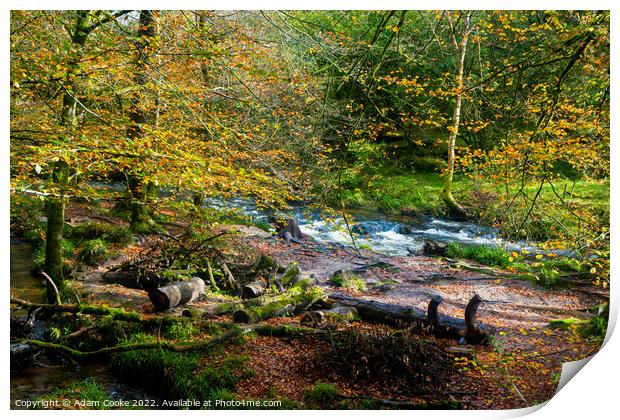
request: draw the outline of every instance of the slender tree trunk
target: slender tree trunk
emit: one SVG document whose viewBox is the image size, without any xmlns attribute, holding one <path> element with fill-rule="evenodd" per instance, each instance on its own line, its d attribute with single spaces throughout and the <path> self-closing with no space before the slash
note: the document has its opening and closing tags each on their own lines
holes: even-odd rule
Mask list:
<svg viewBox="0 0 620 420">
<path fill-rule="evenodd" d="M 209 68 L 208 64 L 203 60 L 200 66 L 201 70 L 202 82 L 204 89 L 203 108 L 206 113 L 210 112 L 209 111 L 209 103 L 207 99 L 208 94 L 207 91 L 209 83 Z M 197 23 L 199 34 L 201 38 L 206 36 L 205 30 L 207 21 L 207 11 L 197 11 Z M 194 206 L 198 209 L 203 206 L 204 199 L 204 195 L 201 191 L 196 191 L 193 195 L 192 199 Z"/>
<path fill-rule="evenodd" d="M 156 12 L 149 10 L 141 10 L 140 15 L 136 43 L 137 51 L 135 59 L 135 74 L 134 79 L 138 88 L 133 96 L 130 111 L 130 124 L 128 128 L 128 136 L 132 139 L 142 139 L 145 135 L 144 128 L 145 124 L 152 124 L 156 114 L 156 109 L 149 109 L 147 97 L 148 68 L 154 51 L 157 47 L 155 38 L 157 34 L 157 17 Z M 156 188 L 154 184 L 144 183 L 140 176 L 129 175 L 129 191 L 131 198 L 130 206 L 131 210 L 131 229 L 140 232 L 149 231 L 154 223 L 150 215 L 148 204 L 153 192 Z"/>
<path fill-rule="evenodd" d="M 467 49 L 467 45 L 472 28 L 470 25 L 470 15 L 468 14 L 466 18 L 466 26 L 463 32 L 461 41 L 457 43 L 454 37 L 454 42 L 457 48 L 458 56 L 458 65 L 456 83 L 456 99 L 453 111 L 452 123 L 449 128 L 450 134 L 448 141 L 448 155 L 447 164 L 448 168 L 445 177 L 442 198 L 448 207 L 450 213 L 459 217 L 467 217 L 467 213 L 463 207 L 454 199 L 452 192 L 452 186 L 454 174 L 455 158 L 455 145 L 459 129 L 462 103 L 464 83 L 464 68 Z"/>
<path fill-rule="evenodd" d="M 62 291 L 64 274 L 63 271 L 63 256 L 61 243 L 63 235 L 65 207 L 65 199 L 61 197 L 48 198 L 46 205 L 47 211 L 47 223 L 45 255 L 45 272 L 51 277 L 58 288 Z M 67 164 L 62 161 L 58 161 L 52 174 L 52 182 L 57 185 L 63 185 L 67 183 L 69 169 Z M 49 283 L 47 286 L 47 297 L 49 302 L 53 303 L 55 299 L 55 292 Z"/>
<path fill-rule="evenodd" d="M 77 99 L 79 92 L 80 63 L 84 54 L 84 50 L 89 31 L 88 27 L 89 23 L 90 11 L 82 10 L 76 12 L 76 19 L 71 38 L 74 51 L 67 64 L 67 71 L 63 83 L 64 93 L 61 114 L 61 124 L 67 129 L 70 138 L 74 137 L 78 126 Z M 45 253 L 45 272 L 49 275 L 61 291 L 64 285 L 63 260 L 61 242 L 63 237 L 65 206 L 65 198 L 57 196 L 50 196 L 46 202 L 47 216 L 47 223 Z M 70 168 L 61 158 L 55 165 L 50 179 L 58 195 L 64 194 L 65 188 L 69 181 Z M 53 299 L 55 293 L 48 283 L 47 292 L 48 300 Z"/>
</svg>

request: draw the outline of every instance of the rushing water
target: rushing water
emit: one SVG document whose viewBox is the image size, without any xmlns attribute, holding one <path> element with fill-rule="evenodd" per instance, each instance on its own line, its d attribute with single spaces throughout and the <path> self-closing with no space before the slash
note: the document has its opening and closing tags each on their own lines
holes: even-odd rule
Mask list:
<svg viewBox="0 0 620 420">
<path fill-rule="evenodd" d="M 483 244 L 493 246 L 502 246 L 510 250 L 535 249 L 527 244 L 519 242 L 511 242 L 501 239 L 496 229 L 468 222 L 449 220 L 428 216 L 412 217 L 387 215 L 377 211 L 361 210 L 349 211 L 353 219 L 347 221 L 358 246 L 370 247 L 373 251 L 392 256 L 400 256 L 418 252 L 422 249 L 425 240 L 431 239 L 446 242 L 455 242 L 463 244 Z M 309 212 L 304 206 L 293 206 L 289 213 L 298 219 L 301 231 L 319 242 L 330 242 L 349 246 L 353 245 L 351 236 L 342 216 L 329 217 L 320 212 Z M 230 210 L 234 208 L 256 221 L 267 221 L 267 213 L 258 208 L 252 201 L 241 199 L 211 199 L 205 204 L 210 207 Z"/>
<path fill-rule="evenodd" d="M 470 222 L 457 221 L 428 216 L 411 217 L 388 215 L 377 211 L 367 210 L 348 210 L 352 217 L 349 224 L 357 245 L 370 248 L 376 252 L 391 256 L 401 256 L 419 252 L 422 248 L 425 240 L 431 239 L 443 242 L 454 242 L 462 244 L 480 244 L 505 247 L 506 249 L 519 251 L 523 249 L 534 252 L 536 248 L 523 242 L 509 242 L 500 237 L 496 229 Z M 310 211 L 304 205 L 293 205 L 289 213 L 298 219 L 301 231 L 319 242 L 330 242 L 352 247 L 351 235 L 342 217 L 331 217 L 322 212 Z M 257 206 L 253 200 L 237 198 L 226 199 L 218 198 L 206 199 L 205 206 L 228 211 L 236 210 L 256 221 L 267 221 L 268 213 Z M 105 188 L 111 191 L 121 191 L 126 187 L 121 183 L 92 182 L 91 186 L 98 188 Z M 167 197 L 174 195 L 174 191 L 161 189 L 160 196 Z"/>
</svg>

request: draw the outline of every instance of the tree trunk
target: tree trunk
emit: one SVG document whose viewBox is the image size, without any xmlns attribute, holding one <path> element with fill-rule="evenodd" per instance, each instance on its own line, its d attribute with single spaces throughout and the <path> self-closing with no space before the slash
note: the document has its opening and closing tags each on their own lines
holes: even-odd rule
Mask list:
<svg viewBox="0 0 620 420">
<path fill-rule="evenodd" d="M 62 85 L 64 89 L 63 102 L 61 113 L 61 124 L 70 132 L 70 138 L 74 137 L 78 126 L 77 109 L 77 97 L 79 93 L 79 84 L 77 78 L 80 72 L 80 64 L 83 59 L 85 45 L 89 34 L 88 23 L 90 12 L 85 10 L 76 11 L 76 19 L 71 40 L 73 47 L 73 51 L 67 63 L 67 71 Z M 50 196 L 46 204 L 48 222 L 46 236 L 45 261 L 45 270 L 61 291 L 64 285 L 63 260 L 61 243 L 63 235 L 65 206 L 65 198 Z M 56 162 L 51 177 L 51 181 L 57 189 L 57 195 L 62 195 L 69 180 L 69 166 L 61 159 Z M 53 298 L 53 292 L 48 283 L 47 293 L 48 300 Z"/>
<path fill-rule="evenodd" d="M 203 280 L 197 277 L 194 277 L 189 281 L 176 282 L 160 288 L 156 288 L 148 291 L 149 298 L 156 308 L 161 311 L 169 309 L 195 300 L 205 293 L 205 284 Z"/>
<path fill-rule="evenodd" d="M 461 41 L 457 43 L 456 38 L 452 38 L 457 49 L 458 55 L 458 64 L 456 82 L 456 100 L 453 111 L 452 124 L 449 128 L 450 134 L 448 141 L 448 147 L 447 172 L 445 176 L 442 198 L 448 207 L 451 214 L 460 217 L 467 217 L 467 213 L 463 207 L 454 199 L 452 192 L 452 186 L 454 174 L 455 158 L 455 146 L 459 128 L 462 102 L 464 83 L 464 70 L 468 39 L 472 29 L 470 25 L 470 19 L 471 15 L 468 11 L 465 22 L 465 28 L 462 35 Z"/>
<path fill-rule="evenodd" d="M 137 51 L 135 55 L 134 64 L 135 69 L 134 80 L 137 87 L 132 97 L 129 115 L 130 123 L 127 132 L 128 137 L 134 140 L 139 140 L 145 137 L 145 125 L 154 123 L 157 113 L 157 97 L 154 104 L 149 104 L 147 92 L 148 88 L 148 70 L 151 63 L 151 58 L 157 48 L 157 12 L 149 10 L 141 10 L 135 44 Z M 137 232 L 147 232 L 152 230 L 153 221 L 150 216 L 148 202 L 155 188 L 155 184 L 142 182 L 141 176 L 134 173 L 128 177 L 129 183 L 128 187 L 131 198 L 131 229 Z"/>
<path fill-rule="evenodd" d="M 64 284 L 62 241 L 64 225 L 65 199 L 61 197 L 50 197 L 47 202 L 47 223 L 45 249 L 45 271 L 52 279 L 61 292 Z M 60 185 L 59 193 L 62 194 L 64 189 L 61 187 L 67 183 L 69 168 L 62 160 L 56 163 L 52 176 L 52 182 L 56 185 Z M 55 303 L 55 292 L 49 284 L 47 286 L 47 298 L 50 303 Z"/>
<path fill-rule="evenodd" d="M 154 223 L 149 212 L 149 203 L 153 193 L 154 185 L 150 184 L 144 185 L 138 177 L 131 176 L 129 179 L 130 194 L 131 198 L 130 202 L 131 216 L 130 227 L 132 231 L 142 233 L 147 233 L 151 231 Z"/>
<path fill-rule="evenodd" d="M 305 239 L 305 235 L 300 230 L 298 222 L 295 218 L 291 217 L 286 217 L 283 221 L 275 218 L 272 219 L 275 225 L 277 233 L 276 236 L 277 239 L 284 239 L 287 245 L 290 245 L 290 242 L 301 243 Z"/>
<path fill-rule="evenodd" d="M 296 314 L 308 309 L 310 306 L 324 297 L 324 293 L 322 289 L 318 288 L 314 288 L 291 296 L 281 296 L 277 299 L 270 302 L 265 305 L 249 306 L 236 310 L 233 314 L 233 320 L 237 323 L 254 323 L 269 318 L 289 314 Z"/>
</svg>

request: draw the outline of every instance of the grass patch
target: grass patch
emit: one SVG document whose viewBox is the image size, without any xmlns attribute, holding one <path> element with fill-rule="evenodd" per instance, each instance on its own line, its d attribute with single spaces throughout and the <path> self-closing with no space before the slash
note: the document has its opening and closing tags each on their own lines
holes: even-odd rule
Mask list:
<svg viewBox="0 0 620 420">
<path fill-rule="evenodd" d="M 453 258 L 459 258 L 472 260 L 484 265 L 503 268 L 511 266 L 513 259 L 508 251 L 502 248 L 496 247 L 492 247 L 485 245 L 461 245 L 457 243 L 450 243 L 446 250 L 446 256 Z"/>
<path fill-rule="evenodd" d="M 229 355 L 216 361 L 204 364 L 201 358 L 201 352 L 185 352 L 181 353 L 162 350 L 144 350 L 142 351 L 131 351 L 115 355 L 112 360 L 112 369 L 120 379 L 134 385 L 140 386 L 165 398 L 174 399 L 196 399 L 201 401 L 218 399 L 223 393 L 233 392 L 238 380 L 251 376 L 253 372 L 244 366 L 246 359 L 235 355 Z M 136 334 L 124 343 L 153 342 L 157 340 L 155 336 L 144 334 Z M 209 351 L 212 355 L 218 349 L 213 349 Z"/>
<path fill-rule="evenodd" d="M 78 255 L 78 259 L 91 266 L 96 266 L 103 260 L 108 257 L 109 253 L 109 245 L 105 240 L 101 239 L 92 239 L 84 242 Z"/>
<path fill-rule="evenodd" d="M 444 210 L 444 205 L 440 197 L 443 186 L 443 182 L 438 173 L 416 173 L 412 171 L 408 171 L 395 167 L 390 166 L 374 168 L 357 173 L 351 173 L 347 178 L 343 179 L 342 194 L 345 205 L 349 207 L 356 207 L 375 206 L 387 212 L 399 212 L 405 208 L 408 212 L 442 214 Z M 453 184 L 455 192 L 463 189 L 463 181 L 456 178 Z"/>
<path fill-rule="evenodd" d="M 59 389 L 49 394 L 43 395 L 37 399 L 42 402 L 53 401 L 58 401 L 58 406 L 65 409 L 78 408 L 85 402 L 89 404 L 86 408 L 93 409 L 107 409 L 104 406 L 104 401 L 109 400 L 110 396 L 101 384 L 96 381 L 89 378 L 85 380 L 69 384 L 66 388 Z M 71 403 L 67 405 L 67 399 Z"/>
<path fill-rule="evenodd" d="M 311 409 L 331 409 L 338 408 L 341 398 L 335 386 L 329 383 L 317 382 L 313 387 L 305 390 L 304 393 L 304 401 L 307 407 Z"/>
</svg>

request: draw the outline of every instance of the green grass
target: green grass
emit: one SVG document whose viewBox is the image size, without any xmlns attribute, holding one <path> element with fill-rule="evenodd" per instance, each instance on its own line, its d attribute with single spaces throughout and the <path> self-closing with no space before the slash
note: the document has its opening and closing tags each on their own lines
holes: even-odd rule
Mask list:
<svg viewBox="0 0 620 420">
<path fill-rule="evenodd" d="M 443 181 L 437 173 L 417 173 L 409 172 L 393 167 L 386 168 L 377 168 L 375 172 L 366 174 L 362 176 L 352 176 L 348 182 L 343 182 L 343 199 L 346 206 L 355 207 L 376 206 L 381 209 L 390 212 L 398 212 L 404 209 L 413 212 L 440 214 L 443 210 L 443 203 L 439 197 L 443 187 Z M 454 183 L 454 190 L 462 189 L 463 182 L 457 179 Z"/>
<path fill-rule="evenodd" d="M 102 261 L 109 255 L 109 246 L 107 242 L 103 239 L 92 239 L 84 242 L 78 255 L 78 259 L 91 266 L 96 266 Z"/>
<path fill-rule="evenodd" d="M 304 401 L 308 408 L 315 409 L 321 409 L 336 408 L 341 399 L 334 385 L 327 383 L 317 382 L 313 387 L 304 391 Z"/>
<path fill-rule="evenodd" d="M 457 243 L 450 243 L 446 250 L 446 256 L 453 258 L 461 258 L 475 261 L 484 265 L 505 268 L 509 267 L 511 265 L 512 261 L 510 253 L 504 249 L 499 247 L 492 247 L 485 245 L 461 245 Z"/>
<path fill-rule="evenodd" d="M 165 398 L 176 399 L 196 399 L 201 401 L 217 399 L 225 393 L 228 397 L 238 381 L 251 376 L 253 372 L 245 367 L 246 358 L 235 355 L 230 355 L 214 361 L 206 363 L 202 359 L 202 352 L 185 352 L 181 353 L 158 349 L 154 350 L 130 351 L 115 355 L 112 360 L 112 367 L 119 379 L 144 388 Z M 137 334 L 124 343 L 153 342 L 157 340 L 155 336 L 144 334 Z M 213 355 L 219 349 L 210 349 L 209 354 Z"/>
<path fill-rule="evenodd" d="M 573 233 L 577 232 L 584 233 L 587 229 L 574 214 L 586 210 L 599 226 L 609 226 L 609 208 L 610 186 L 608 179 L 553 180 L 553 187 L 545 183 L 527 220 L 523 223 L 531 205 L 531 200 L 538 192 L 539 184 L 538 180 L 530 180 L 522 191 L 528 196 L 519 195 L 511 207 L 507 205 L 520 190 L 520 183 L 515 180 L 510 182 L 508 191 L 502 183 L 476 182 L 456 173 L 453 185 L 453 193 L 458 202 L 466 206 L 471 216 L 487 224 L 498 224 L 504 237 L 540 241 L 544 241 L 561 237 L 567 229 Z M 442 216 L 445 212 L 445 206 L 440 197 L 443 187 L 443 180 L 437 172 L 423 173 L 391 166 L 348 170 L 342 175 L 342 194 L 345 205 L 349 207 L 377 207 L 388 212 L 427 213 Z M 332 201 L 338 202 L 338 190 L 333 193 Z M 570 211 L 562 202 L 570 205 Z"/>
<path fill-rule="evenodd" d="M 110 399 L 110 397 L 106 390 L 96 381 L 89 378 L 85 380 L 69 384 L 66 388 L 59 389 L 49 394 L 44 395 L 38 398 L 41 401 L 60 400 L 68 400 L 72 402 L 71 407 L 77 406 L 77 402 L 86 402 L 90 404 L 88 408 L 97 409 L 105 409 L 103 402 Z"/>
</svg>

